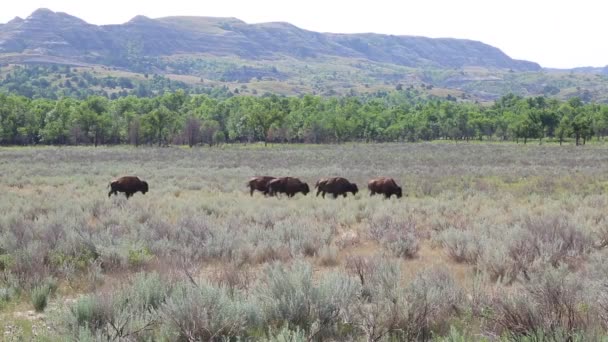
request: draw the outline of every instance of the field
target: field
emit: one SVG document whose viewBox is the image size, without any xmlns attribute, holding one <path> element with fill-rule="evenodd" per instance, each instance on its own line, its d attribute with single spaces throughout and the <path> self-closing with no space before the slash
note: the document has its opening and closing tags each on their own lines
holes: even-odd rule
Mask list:
<svg viewBox="0 0 608 342">
<path fill-rule="evenodd" d="M 281 341 L 496 341 L 592 341 L 608 339 L 607 247 L 608 243 L 608 145 L 571 146 L 457 143 L 426 143 L 422 144 L 249 145 L 202 148 L 57 147 L 0 148 L 0 333 L 5 340 L 154 341 L 260 340 Z M 301 178 L 313 188 L 318 178 L 339 174 L 360 185 L 358 195 L 335 199 L 298 195 L 293 198 L 265 198 L 260 192 L 250 196 L 245 182 L 253 175 L 288 175 Z M 150 183 L 150 191 L 127 200 L 123 195 L 108 197 L 108 183 L 115 177 L 128 174 L 141 177 Z M 366 180 L 381 175 L 394 177 L 403 188 L 402 199 L 369 197 Z"/>
</svg>

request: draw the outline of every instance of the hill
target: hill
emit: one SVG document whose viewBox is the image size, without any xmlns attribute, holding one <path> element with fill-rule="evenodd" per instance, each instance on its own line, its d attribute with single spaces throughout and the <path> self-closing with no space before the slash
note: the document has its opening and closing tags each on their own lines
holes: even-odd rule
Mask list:
<svg viewBox="0 0 608 342">
<path fill-rule="evenodd" d="M 286 56 L 299 59 L 316 59 L 326 57 L 353 58 L 412 67 L 458 68 L 468 66 L 506 68 L 521 71 L 539 70 L 540 66 L 536 63 L 514 60 L 496 48 L 476 41 L 373 34 L 327 34 L 308 31 L 286 23 L 247 24 L 235 18 L 173 17 L 155 19 L 139 16 L 122 25 L 97 26 L 89 24 L 78 18 L 64 13 L 57 13 L 47 9 L 39 9 L 24 20 L 18 18 L 0 27 L 0 52 L 7 54 L 20 54 L 24 56 L 46 56 L 61 57 L 73 62 L 98 63 L 110 65 L 130 67 L 130 57 L 157 57 L 174 55 L 207 53 L 216 56 L 234 56 L 254 60 L 270 60 Z"/>
<path fill-rule="evenodd" d="M 477 41 L 445 38 L 437 39 L 421 37 L 385 35 L 369 33 L 353 34 L 320 33 L 302 29 L 288 23 L 248 24 L 235 18 L 189 17 L 168 17 L 155 19 L 139 16 L 121 25 L 93 25 L 68 14 L 40 8 L 25 19 L 16 18 L 0 26 L 0 66 L 12 64 L 60 64 L 90 68 L 97 71 L 110 70 L 134 74 L 134 79 L 142 78 L 143 74 L 157 74 L 195 86 L 200 84 L 248 89 L 254 94 L 268 92 L 292 95 L 308 93 L 327 95 L 369 92 L 413 85 L 425 88 L 440 96 L 450 95 L 482 101 L 493 100 L 509 92 L 521 95 L 545 95 L 559 97 L 582 96 L 594 101 L 608 101 L 608 74 L 602 68 L 583 68 L 575 70 L 544 70 L 537 63 L 512 59 L 497 48 Z"/>
</svg>

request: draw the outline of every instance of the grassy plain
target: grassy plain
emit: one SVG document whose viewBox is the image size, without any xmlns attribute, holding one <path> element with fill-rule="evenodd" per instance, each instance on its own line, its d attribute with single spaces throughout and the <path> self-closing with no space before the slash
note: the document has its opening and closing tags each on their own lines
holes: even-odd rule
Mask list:
<svg viewBox="0 0 608 342">
<path fill-rule="evenodd" d="M 0 332 L 6 340 L 30 339 L 43 340 L 217 340 L 239 336 L 251 340 L 483 340 L 499 339 L 545 341 L 601 339 L 608 324 L 607 258 L 608 222 L 605 214 L 608 203 L 608 147 L 603 145 L 575 146 L 460 143 L 425 143 L 421 144 L 245 145 L 214 148 L 48 147 L 0 148 Z M 359 184 L 360 192 L 354 197 L 334 199 L 298 195 L 294 198 L 266 198 L 258 192 L 251 198 L 245 183 L 253 175 L 297 176 L 313 187 L 316 179 L 337 174 Z M 150 192 L 127 200 L 123 195 L 107 198 L 109 180 L 126 174 L 139 176 L 150 183 Z M 392 176 L 403 186 L 403 199 L 370 198 L 365 182 L 375 176 Z"/>
</svg>

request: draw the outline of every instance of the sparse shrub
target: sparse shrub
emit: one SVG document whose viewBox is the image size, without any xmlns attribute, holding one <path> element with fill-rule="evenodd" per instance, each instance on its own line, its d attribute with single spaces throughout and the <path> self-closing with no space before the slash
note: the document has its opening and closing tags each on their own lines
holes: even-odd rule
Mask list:
<svg viewBox="0 0 608 342">
<path fill-rule="evenodd" d="M 349 256 L 346 261 L 346 269 L 351 273 L 357 276 L 362 286 L 366 285 L 366 279 L 368 279 L 369 275 L 372 271 L 373 264 L 370 259 L 365 257 L 359 256 Z"/>
<path fill-rule="evenodd" d="M 284 325 L 277 333 L 272 333 L 270 337 L 263 341 L 270 342 L 306 342 L 310 340 L 305 332 L 298 327 L 293 330 L 290 329 L 288 325 Z"/>
<path fill-rule="evenodd" d="M 136 275 L 130 287 L 125 291 L 126 293 L 125 297 L 130 301 L 135 303 L 139 306 L 146 310 L 157 310 L 165 301 L 170 288 L 168 284 L 163 281 L 158 273 L 141 273 Z"/>
<path fill-rule="evenodd" d="M 128 250 L 128 262 L 131 267 L 137 268 L 143 265 L 149 261 L 154 257 L 149 250 L 150 249 L 143 247 L 145 248 L 133 249 Z"/>
<path fill-rule="evenodd" d="M 77 300 L 75 304 L 71 307 L 70 312 L 71 316 L 67 318 L 69 324 L 75 333 L 79 333 L 80 329 L 84 328 L 95 331 L 105 326 L 109 319 L 108 308 L 101 304 L 100 298 L 93 296 L 86 296 Z"/>
<path fill-rule="evenodd" d="M 268 267 L 260 285 L 257 290 L 267 322 L 272 326 L 282 326 L 286 324 L 293 327 L 298 327 L 313 335 L 320 336 L 329 336 L 336 333 L 337 324 L 343 313 L 347 311 L 351 299 L 358 293 L 360 288 L 354 279 L 338 274 L 331 274 L 322 278 L 318 285 L 314 285 L 312 277 L 312 269 L 310 265 L 302 262 L 297 262 L 289 268 L 276 263 Z"/>
<path fill-rule="evenodd" d="M 279 264 L 274 264 L 267 267 L 263 279 L 263 285 L 258 287 L 259 296 L 265 300 L 262 303 L 265 316 L 271 322 L 276 322 L 278 326 L 288 324 L 295 327 L 297 326 L 307 330 L 314 321 L 312 315 L 314 291 L 312 275 L 312 269 L 309 265 L 302 262 L 297 262 L 289 268 Z"/>
<path fill-rule="evenodd" d="M 479 239 L 473 232 L 465 230 L 461 230 L 453 228 L 449 228 L 439 233 L 435 240 L 436 242 L 440 244 L 451 259 L 457 262 L 475 263 L 479 256 L 481 248 Z"/>
<path fill-rule="evenodd" d="M 419 250 L 419 246 L 418 239 L 412 232 L 408 232 L 397 235 L 392 241 L 390 236 L 388 236 L 386 241 L 384 244 L 395 256 L 403 258 L 414 258 L 417 254 Z"/>
<path fill-rule="evenodd" d="M 495 281 L 499 280 L 509 284 L 515 280 L 522 270 L 521 265 L 509 256 L 509 246 L 504 245 L 509 242 L 486 239 L 481 244 L 485 246 L 478 258 L 477 264 L 479 269 L 486 273 L 489 277 L 491 281 Z"/>
<path fill-rule="evenodd" d="M 135 277 L 130 285 L 112 292 L 82 297 L 71 307 L 68 315 L 65 319 L 65 323 L 71 333 L 75 336 L 87 335 L 101 337 L 108 340 L 118 340 L 137 337 L 146 338 L 158 322 L 158 315 L 157 311 L 165 302 L 169 288 L 166 284 L 162 282 L 157 274 L 141 274 Z"/>
<path fill-rule="evenodd" d="M 210 284 L 202 284 L 197 286 L 187 283 L 176 284 L 176 286 L 161 309 L 163 323 L 169 331 L 174 331 L 174 340 L 218 341 L 233 338 L 243 334 L 247 326 L 247 312 L 243 298 L 234 298 L 224 287 L 216 287 Z"/>
<path fill-rule="evenodd" d="M 11 288 L 7 287 L 1 287 L 0 290 L 0 306 L 1 308 L 4 303 L 8 303 L 14 296 L 15 298 L 15 290 Z"/>
<path fill-rule="evenodd" d="M 235 294 L 235 292 L 249 289 L 254 279 L 254 274 L 245 266 L 241 268 L 232 263 L 223 267 L 222 267 L 215 271 L 213 278 L 214 283 L 222 287 L 226 287 L 229 291 L 231 296 Z"/>
<path fill-rule="evenodd" d="M 37 312 L 43 312 L 47 306 L 48 302 L 48 299 L 50 295 L 50 290 L 48 286 L 44 285 L 45 286 L 39 286 L 32 289 L 31 294 L 31 301 L 34 308 Z"/>
<path fill-rule="evenodd" d="M 371 237 L 382 244 L 386 248 L 395 256 L 405 258 L 412 258 L 417 255 L 419 248 L 418 238 L 416 235 L 416 223 L 410 218 L 403 220 L 397 220 L 390 216 L 383 216 L 378 218 L 373 218 L 369 225 L 369 232 Z"/>
<path fill-rule="evenodd" d="M 518 339 L 522 337 L 532 337 L 538 341 L 548 339 L 558 341 L 562 336 L 571 341 L 576 334 L 582 332 L 590 321 L 586 311 L 590 304 L 584 301 L 583 291 L 584 286 L 576 275 L 569 274 L 566 268 L 560 269 L 547 269 L 544 273 L 536 275 L 521 291 L 508 295 L 499 295 L 495 297 L 493 305 L 494 312 L 488 314 L 489 321 L 503 330 L 497 333 L 506 333 L 514 339 Z"/>
<path fill-rule="evenodd" d="M 524 222 L 525 228 L 531 232 L 534 238 L 534 246 L 539 258 L 555 267 L 565 264 L 575 267 L 579 258 L 590 252 L 592 245 L 592 241 L 587 233 L 583 232 L 574 225 L 569 217 L 562 215 L 546 215 L 539 217 L 527 217 Z"/>
<path fill-rule="evenodd" d="M 318 260 L 319 264 L 323 266 L 334 266 L 338 264 L 337 255 L 338 252 L 336 247 L 332 245 L 330 245 L 322 247 L 319 253 Z"/>
<path fill-rule="evenodd" d="M 357 322 L 359 327 L 368 340 L 378 340 L 385 336 L 389 336 L 394 339 L 410 341 L 417 340 L 427 340 L 431 338 L 433 329 L 447 332 L 448 326 L 448 320 L 461 305 L 462 293 L 453 280 L 445 270 L 437 269 L 430 270 L 418 275 L 410 285 L 405 287 L 399 282 L 401 275 L 399 265 L 378 257 L 366 261 L 366 266 L 361 262 L 353 262 L 366 275 L 362 277 L 365 283 L 362 295 L 357 301 L 349 316 L 351 322 Z"/>
<path fill-rule="evenodd" d="M 358 245 L 361 241 L 360 235 L 356 232 L 352 230 L 344 232 L 337 237 L 335 243 L 340 249 L 344 249 L 344 248 Z"/>
</svg>

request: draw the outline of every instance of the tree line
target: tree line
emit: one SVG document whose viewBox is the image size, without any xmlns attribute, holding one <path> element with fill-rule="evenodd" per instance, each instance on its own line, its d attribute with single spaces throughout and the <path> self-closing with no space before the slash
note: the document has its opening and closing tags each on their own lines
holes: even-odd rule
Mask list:
<svg viewBox="0 0 608 342">
<path fill-rule="evenodd" d="M 499 99 L 490 105 L 441 99 L 424 98 L 417 96 L 411 88 L 387 92 L 381 92 L 370 95 L 331 97 L 308 95 L 300 97 L 286 97 L 269 94 L 262 96 L 237 96 L 218 98 L 205 94 L 192 95 L 180 90 L 149 98 L 130 96 L 114 99 L 93 95 L 83 99 L 67 97 L 59 99 L 33 99 L 13 94 L 0 94 L 0 144 L 4 145 L 131 144 L 186 144 L 192 146 L 203 144 L 213 145 L 229 142 L 249 142 L 336 143 L 352 141 L 375 142 L 437 140 L 507 140 L 526 143 L 533 139 L 540 141 L 547 139 L 562 142 L 570 139 L 577 144 L 584 144 L 594 136 L 601 140 L 608 131 L 608 104 L 585 103 L 578 98 L 564 101 L 542 97 L 525 98 L 510 94 Z"/>
</svg>

